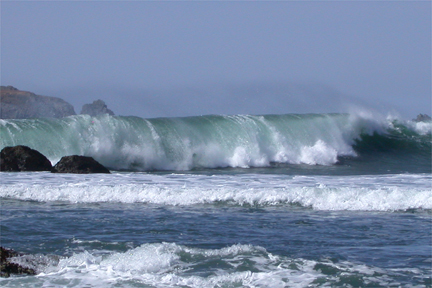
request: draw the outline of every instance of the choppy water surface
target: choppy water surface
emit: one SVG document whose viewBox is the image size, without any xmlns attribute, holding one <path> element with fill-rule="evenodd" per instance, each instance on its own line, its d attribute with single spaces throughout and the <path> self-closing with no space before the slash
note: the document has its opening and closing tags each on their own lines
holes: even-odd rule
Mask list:
<svg viewBox="0 0 432 288">
<path fill-rule="evenodd" d="M 384 287 L 406 285 L 429 285 L 431 268 L 431 212 L 430 174 L 351 176 L 307 176 L 252 174 L 232 175 L 117 173 L 110 175 L 65 175 L 43 173 L 2 173 L 2 245 L 31 254 L 18 260 L 34 268 L 40 273 L 36 276 L 14 277 L 0 280 L 3 286 L 10 287 L 25 285 L 59 286 L 66 285 L 80 287 L 87 285 L 98 287 L 114 286 L 137 287 L 268 287 L 341 286 L 348 285 L 357 286 Z"/>
<path fill-rule="evenodd" d="M 432 231 L 431 123 L 364 118 L 341 114 L 320 115 L 218 116 L 147 120 L 133 117 L 92 117 L 78 116 L 57 120 L 13 120 L 1 122 L 2 146 L 24 144 L 43 151 L 53 162 L 65 154 L 83 154 L 94 157 L 114 169 L 112 174 L 74 175 L 43 172 L 27 173 L 0 173 L 1 225 L 1 245 L 27 254 L 13 260 L 38 271 L 36 276 L 15 276 L 0 279 L 1 287 L 432 287 L 432 281 Z M 44 146 L 40 140 L 55 136 L 63 140 Z"/>
</svg>

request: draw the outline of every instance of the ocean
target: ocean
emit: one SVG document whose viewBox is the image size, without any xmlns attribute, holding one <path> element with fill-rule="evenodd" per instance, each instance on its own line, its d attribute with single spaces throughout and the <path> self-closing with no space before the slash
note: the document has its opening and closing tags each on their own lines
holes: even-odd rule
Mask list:
<svg viewBox="0 0 432 288">
<path fill-rule="evenodd" d="M 25 253 L 12 261 L 36 270 L 37 275 L 0 278 L 0 287 L 432 287 L 432 230 L 431 121 L 420 122 L 364 112 L 348 114 L 226 115 L 150 119 L 106 115 L 95 117 L 80 115 L 57 119 L 0 120 L 0 147 L 25 145 L 42 152 L 54 165 L 63 155 L 90 155 L 111 170 L 112 174 L 57 174 L 46 172 L 0 172 L 1 226 L 1 246 Z"/>
</svg>

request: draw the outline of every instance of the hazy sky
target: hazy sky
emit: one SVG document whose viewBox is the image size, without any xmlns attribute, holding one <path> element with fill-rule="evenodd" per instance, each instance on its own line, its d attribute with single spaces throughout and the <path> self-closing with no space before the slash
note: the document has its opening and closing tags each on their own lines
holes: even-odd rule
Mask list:
<svg viewBox="0 0 432 288">
<path fill-rule="evenodd" d="M 75 106 L 78 114 L 83 104 L 102 98 L 117 115 L 135 115 L 145 117 L 198 115 L 205 114 L 247 114 L 330 112 L 344 111 L 347 102 L 370 106 L 383 113 L 394 110 L 406 117 L 414 117 L 417 113 L 431 113 L 431 1 L 141 1 L 9 1 L 1 0 L 1 84 L 43 95 L 61 97 Z"/>
</svg>

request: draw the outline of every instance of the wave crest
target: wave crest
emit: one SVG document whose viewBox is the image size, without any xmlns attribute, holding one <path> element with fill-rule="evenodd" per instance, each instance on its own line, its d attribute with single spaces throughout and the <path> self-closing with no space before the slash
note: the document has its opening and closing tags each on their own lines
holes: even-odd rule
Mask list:
<svg viewBox="0 0 432 288">
<path fill-rule="evenodd" d="M 73 203 L 142 203 L 154 205 L 186 206 L 197 205 L 252 206 L 264 207 L 292 205 L 318 210 L 387 211 L 405 211 L 411 209 L 432 209 L 432 196 L 430 192 L 430 174 L 360 176 L 329 176 L 297 176 L 290 178 L 279 176 L 250 174 L 230 176 L 176 175 L 164 175 L 140 174 L 133 176 L 126 174 L 95 175 L 90 178 L 80 175 L 73 177 L 53 175 L 46 173 L 47 177 L 39 178 L 41 183 L 29 180 L 26 185 L 13 173 L 4 173 L 3 186 L 0 190 L 0 197 L 28 201 L 53 202 L 57 201 Z M 31 173 L 24 173 L 24 179 Z"/>
<path fill-rule="evenodd" d="M 387 121 L 367 115 L 329 114 L 289 114 L 260 116 L 242 115 L 227 116 L 213 115 L 192 117 L 143 119 L 136 117 L 118 117 L 106 115 L 97 117 L 81 115 L 57 119 L 0 120 L 0 147 L 19 145 L 25 145 L 44 153 L 54 165 L 62 156 L 75 154 L 91 156 L 104 165 L 114 170 L 188 170 L 198 168 L 237 167 L 265 167 L 275 163 L 319 165 L 331 165 L 337 163 L 340 157 L 356 157 L 364 142 L 368 135 L 379 135 L 392 143 L 402 140 L 411 143 L 420 142 L 424 149 L 430 148 L 430 123 L 402 123 Z M 376 142 L 366 148 L 374 152 Z"/>
</svg>

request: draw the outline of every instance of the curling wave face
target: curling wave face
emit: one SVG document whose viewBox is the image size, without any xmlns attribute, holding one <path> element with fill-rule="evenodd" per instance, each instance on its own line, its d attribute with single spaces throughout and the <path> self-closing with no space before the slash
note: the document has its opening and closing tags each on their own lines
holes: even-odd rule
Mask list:
<svg viewBox="0 0 432 288">
<path fill-rule="evenodd" d="M 0 148 L 16 145 L 26 145 L 43 153 L 55 164 L 62 156 L 75 154 L 91 156 L 106 166 L 114 170 L 148 171 L 153 170 L 184 170 L 226 167 L 266 167 L 277 164 L 333 165 L 339 162 L 341 158 L 352 158 L 384 152 L 390 152 L 394 155 L 420 155 L 421 159 L 430 156 L 432 123 L 390 120 L 377 117 L 345 114 L 289 114 L 260 116 L 240 115 L 228 116 L 216 115 L 174 118 L 162 118 L 146 119 L 135 117 L 119 117 L 106 115 L 98 117 L 80 115 L 56 119 L 0 120 Z"/>
</svg>

